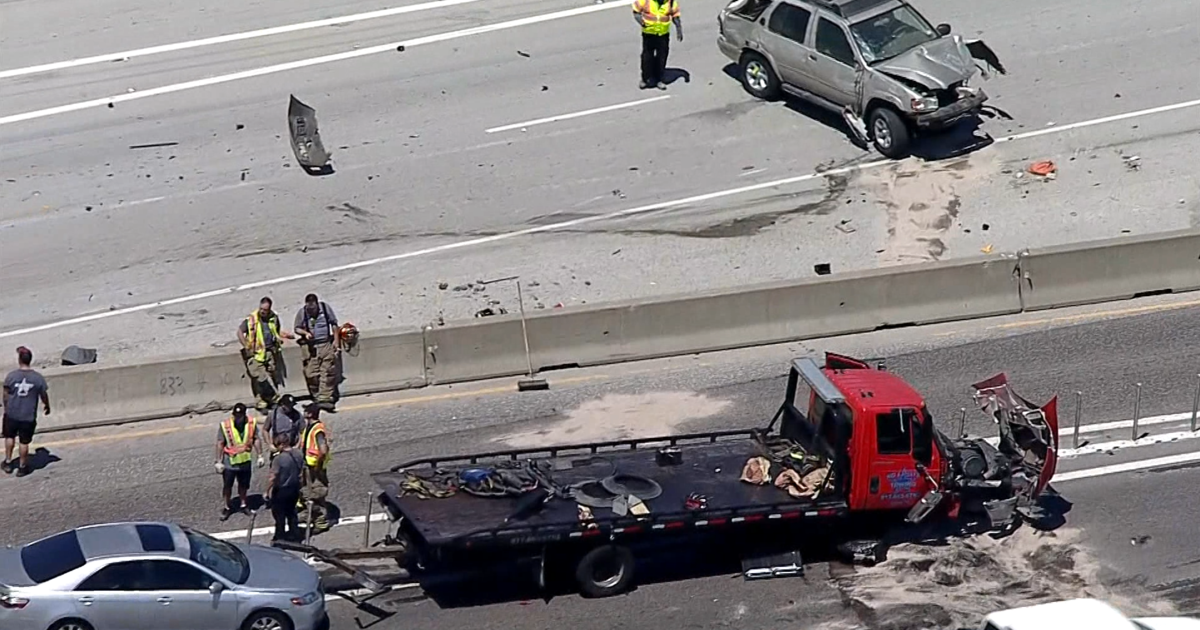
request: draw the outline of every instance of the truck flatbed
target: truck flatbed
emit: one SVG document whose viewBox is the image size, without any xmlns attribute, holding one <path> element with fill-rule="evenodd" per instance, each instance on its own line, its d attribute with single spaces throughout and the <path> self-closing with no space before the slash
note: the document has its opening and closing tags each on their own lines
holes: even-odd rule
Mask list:
<svg viewBox="0 0 1200 630">
<path fill-rule="evenodd" d="M 848 509 L 832 482 L 817 498 L 795 498 L 771 484 L 758 486 L 739 480 L 747 460 L 764 454 L 760 430 L 742 430 L 578 445 L 561 448 L 509 451 L 469 456 L 418 460 L 371 476 L 384 492 L 383 501 L 390 511 L 407 521 L 405 532 L 427 546 L 479 546 L 489 544 L 514 545 L 540 543 L 599 535 L 634 536 L 689 528 L 722 526 L 769 519 L 838 516 Z M 441 499 L 399 494 L 407 472 L 418 474 L 438 470 L 456 474 L 465 469 L 485 467 L 505 462 L 546 461 L 556 486 L 568 486 L 614 475 L 632 475 L 654 480 L 661 488 L 661 495 L 643 501 L 650 514 L 618 516 L 611 509 L 593 508 L 591 522 L 581 522 L 575 501 L 559 498 L 548 501 L 541 510 L 519 521 L 504 522 L 519 509 L 520 497 L 480 497 L 461 491 Z M 656 459 L 656 451 L 665 445 L 679 448 L 683 461 L 676 465 L 660 465 Z M 701 509 L 687 510 L 684 503 L 693 492 L 706 496 L 707 505 Z"/>
</svg>

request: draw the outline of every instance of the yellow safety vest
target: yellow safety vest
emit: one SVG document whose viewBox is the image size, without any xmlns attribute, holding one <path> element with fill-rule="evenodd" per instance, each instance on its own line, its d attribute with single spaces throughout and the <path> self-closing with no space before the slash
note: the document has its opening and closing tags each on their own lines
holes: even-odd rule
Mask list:
<svg viewBox="0 0 1200 630">
<path fill-rule="evenodd" d="M 265 362 L 267 352 L 262 330 L 259 320 L 259 311 L 253 311 L 247 319 L 248 335 L 251 345 L 251 350 L 255 359 L 260 362 Z M 268 322 L 268 326 L 278 345 L 281 339 L 276 318 L 271 318 Z"/>
<path fill-rule="evenodd" d="M 249 445 L 255 435 L 256 423 L 253 418 L 248 418 L 244 433 L 239 436 L 232 417 L 225 420 L 222 425 L 225 437 L 224 453 L 229 457 L 230 465 L 235 466 L 248 463 L 252 460 Z"/>
<path fill-rule="evenodd" d="M 320 435 L 325 435 L 327 447 L 330 447 L 327 431 L 322 421 L 310 427 L 306 438 L 305 455 L 306 465 L 311 468 L 318 468 L 319 463 L 322 470 L 326 467 L 331 457 L 331 449 L 326 455 L 323 462 L 319 460 L 321 455 L 317 438 Z"/>
<path fill-rule="evenodd" d="M 636 0 L 633 6 L 634 12 L 641 15 L 644 23 L 643 33 L 653 35 L 669 35 L 671 20 L 678 15 L 678 10 L 675 4 L 676 0 L 664 0 L 660 2 L 653 0 Z"/>
</svg>

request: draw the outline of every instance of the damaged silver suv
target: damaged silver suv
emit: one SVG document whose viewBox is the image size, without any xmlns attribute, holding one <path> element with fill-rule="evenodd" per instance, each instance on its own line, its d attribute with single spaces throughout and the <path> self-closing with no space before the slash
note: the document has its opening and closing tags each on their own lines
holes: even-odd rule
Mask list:
<svg viewBox="0 0 1200 630">
<path fill-rule="evenodd" d="M 967 85 L 978 69 L 986 80 L 989 67 L 1005 75 L 1006 70 L 983 41 L 965 41 L 944 24 L 935 27 L 905 0 L 735 0 L 719 14 L 718 48 L 737 64 L 742 85 L 756 98 L 773 99 L 785 93 L 841 114 L 855 135 L 889 158 L 906 157 L 915 134 L 944 129 L 968 117 L 979 115 L 987 98 L 981 89 Z"/>
</svg>

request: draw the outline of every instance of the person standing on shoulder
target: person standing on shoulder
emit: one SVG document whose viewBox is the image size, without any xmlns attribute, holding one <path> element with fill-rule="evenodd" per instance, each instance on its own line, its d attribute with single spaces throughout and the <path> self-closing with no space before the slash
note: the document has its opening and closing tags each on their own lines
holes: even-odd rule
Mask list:
<svg viewBox="0 0 1200 630">
<path fill-rule="evenodd" d="M 313 502 L 312 521 L 306 524 L 315 534 L 328 530 L 328 502 L 329 482 L 327 470 L 331 452 L 329 436 L 326 427 L 320 419 L 319 409 L 315 404 L 306 407 L 305 412 L 307 424 L 304 436 L 304 449 L 306 469 L 306 478 L 301 500 Z"/>
<path fill-rule="evenodd" d="M 285 540 L 296 541 L 300 540 L 298 522 L 297 505 L 301 492 L 305 465 L 302 456 L 286 435 L 277 435 L 273 445 L 278 455 L 272 462 L 268 480 L 266 495 L 275 523 L 275 532 L 271 542 Z"/>
<path fill-rule="evenodd" d="M 641 89 L 656 87 L 661 90 L 666 90 L 665 75 L 669 46 L 671 23 L 675 24 L 678 41 L 683 42 L 683 30 L 678 0 L 634 0 L 633 9 L 635 21 L 642 27 Z"/>
<path fill-rule="evenodd" d="M 253 459 L 252 451 L 258 454 L 257 464 L 260 468 L 265 466 L 262 446 L 258 438 L 257 423 L 254 418 L 248 417 L 246 405 L 237 402 L 233 408 L 231 416 L 225 419 L 219 426 L 215 452 L 215 469 L 223 478 L 222 494 L 223 504 L 221 520 L 227 520 L 232 514 L 231 496 L 234 482 L 237 481 L 240 509 L 244 514 L 249 509 L 247 497 L 251 480 Z"/>
<path fill-rule="evenodd" d="M 319 300 L 318 296 L 310 293 L 305 298 L 305 305 L 297 312 L 294 323 L 294 330 L 297 340 L 303 347 L 303 370 L 308 390 L 314 401 L 322 410 L 335 411 L 335 389 L 338 379 L 337 366 L 341 343 L 339 326 L 336 314 L 325 302 Z"/>
<path fill-rule="evenodd" d="M 47 384 L 43 376 L 31 367 L 33 356 L 31 350 L 23 346 L 17 348 L 18 368 L 7 375 L 4 381 L 2 397 L 3 406 L 2 433 L 5 443 L 5 456 L 1 467 L 6 474 L 13 472 L 14 466 L 12 459 L 15 442 L 19 441 L 19 464 L 16 468 L 18 477 L 23 477 L 31 472 L 28 459 L 29 446 L 36 430 L 38 406 L 40 400 L 44 414 L 49 415 L 51 411 Z"/>
<path fill-rule="evenodd" d="M 285 439 L 291 446 L 297 446 L 299 436 L 303 426 L 303 420 L 299 411 L 295 409 L 295 398 L 290 394 L 286 394 L 280 397 L 278 405 L 272 409 L 268 417 L 267 428 L 269 436 L 269 442 L 272 446 L 270 456 L 272 462 L 280 452 L 276 445 L 280 439 Z"/>
<path fill-rule="evenodd" d="M 242 349 L 242 354 L 251 383 L 252 394 L 257 398 L 256 407 L 261 411 L 265 411 L 277 401 L 277 386 L 282 382 L 278 377 L 278 362 L 283 340 L 293 338 L 292 334 L 281 330 L 278 316 L 272 310 L 273 302 L 270 297 L 265 297 L 260 300 L 259 308 L 248 316 L 241 324 L 238 330 L 238 336 Z"/>
</svg>

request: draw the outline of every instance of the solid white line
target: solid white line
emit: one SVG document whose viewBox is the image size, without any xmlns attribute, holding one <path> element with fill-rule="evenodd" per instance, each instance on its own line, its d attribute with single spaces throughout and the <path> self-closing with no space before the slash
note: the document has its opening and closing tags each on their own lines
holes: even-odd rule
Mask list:
<svg viewBox="0 0 1200 630">
<path fill-rule="evenodd" d="M 159 307 L 179 304 L 336 273 L 393 262 L 509 240 L 524 236 L 576 227 L 588 224 L 633 216 L 795 184 L 832 175 L 841 175 L 894 164 L 894 161 L 884 159 L 863 164 L 800 175 L 673 200 L 645 205 L 605 214 L 586 217 L 416 250 L 302 273 L 217 289 L 201 293 L 173 298 L 161 301 L 94 313 L 24 328 L 0 332 L 0 338 L 11 337 L 150 310 Z M 1165 109 L 1160 107 L 1120 115 L 1120 120 L 1159 113 Z M 606 3 L 587 8 L 611 8 L 628 6 L 624 0 L 615 0 Z M 1087 125 L 1090 120 L 1052 129 L 1056 132 L 1061 132 Z M 1183 106 L 1200 105 L 1200 101 L 1191 101 Z M 1012 136 L 1000 140 L 1017 139 Z"/>
<path fill-rule="evenodd" d="M 107 62 L 117 61 L 220 44 L 332 26 L 340 25 L 477 2 L 481 0 L 438 0 L 429 2 L 312 21 L 237 33 L 125 51 L 1 71 L 0 79 L 4 79 Z"/>
<path fill-rule="evenodd" d="M 612 105 L 566 114 L 506 125 L 485 130 L 489 134 L 537 125 L 571 119 L 628 108 L 663 100 L 670 98 L 669 94 L 640 100 Z"/>
<path fill-rule="evenodd" d="M 1151 115 L 1200 106 L 1200 99 L 1179 103 L 1089 120 L 1074 123 L 1063 126 L 1051 127 L 1007 136 L 996 140 L 997 143 L 1001 143 L 1059 133 Z"/>
<path fill-rule="evenodd" d="M 1200 452 L 1182 454 L 1111 465 L 1102 467 L 1072 471 L 1056 474 L 1051 483 L 1076 480 L 1123 473 L 1189 463 L 1200 462 Z"/>
<path fill-rule="evenodd" d="M 214 533 L 209 535 L 219 539 L 224 540 L 244 541 L 247 533 L 246 529 L 237 530 Z M 356 516 L 339 519 L 332 527 L 340 527 L 354 525 L 363 525 L 366 521 L 365 516 Z M 252 536 L 256 537 L 269 535 L 274 533 L 274 526 L 255 528 L 252 532 Z M 378 522 L 386 520 L 387 516 L 385 513 L 376 513 L 371 516 L 371 522 Z"/>
<path fill-rule="evenodd" d="M 329 63 L 384 53 L 401 54 L 396 52 L 399 46 L 407 48 L 509 29 L 629 6 L 628 0 L 611 0 L 604 3 L 449 32 L 290 62 L 149 89 L 110 96 L 17 114 L 0 117 L 0 125 L 4 125 L 145 98 L 215 85 Z"/>
</svg>

